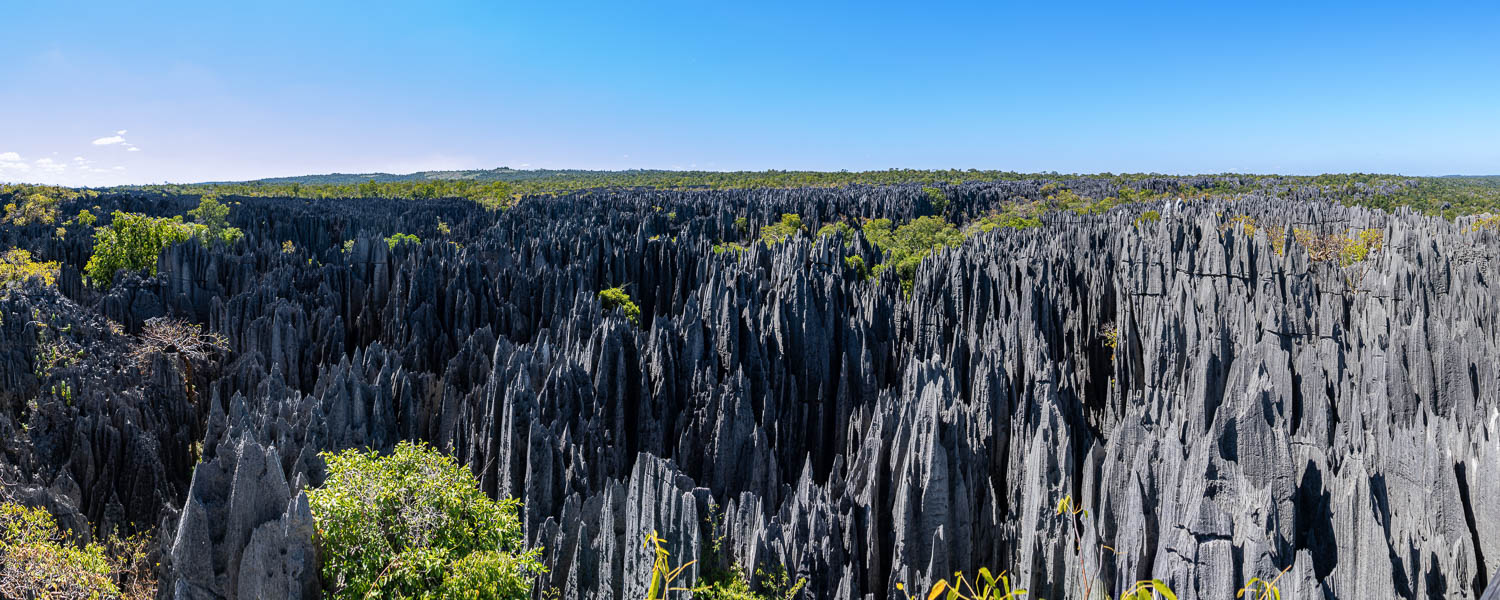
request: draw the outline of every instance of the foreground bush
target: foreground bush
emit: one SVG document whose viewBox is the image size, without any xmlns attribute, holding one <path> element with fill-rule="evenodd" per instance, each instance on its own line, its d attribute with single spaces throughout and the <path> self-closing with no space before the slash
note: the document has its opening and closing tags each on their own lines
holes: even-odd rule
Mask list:
<svg viewBox="0 0 1500 600">
<path fill-rule="evenodd" d="M 105 545 L 93 543 L 80 547 L 72 545 L 49 513 L 39 508 L 30 508 L 11 502 L 0 503 L 0 597 L 19 599 L 145 599 L 155 596 L 155 583 L 145 559 L 146 538 L 116 539 Z"/>
<path fill-rule="evenodd" d="M 426 446 L 403 442 L 388 456 L 354 450 L 325 455 L 329 476 L 324 486 L 308 492 L 323 557 L 322 576 L 327 598 L 422 598 L 529 599 L 533 576 L 546 571 L 538 560 L 539 550 L 525 551 L 516 500 L 492 501 L 481 491 L 472 475 L 450 458 Z"/>
</svg>

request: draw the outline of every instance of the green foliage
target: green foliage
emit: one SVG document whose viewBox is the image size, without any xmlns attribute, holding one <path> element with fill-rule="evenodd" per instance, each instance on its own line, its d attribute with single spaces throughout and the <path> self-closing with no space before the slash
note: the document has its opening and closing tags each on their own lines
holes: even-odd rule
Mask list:
<svg viewBox="0 0 1500 600">
<path fill-rule="evenodd" d="M 753 592 L 743 575 L 738 572 L 733 572 L 721 578 L 716 579 L 710 582 L 702 582 L 692 589 L 693 597 L 697 600 L 765 600 L 763 596 Z"/>
<path fill-rule="evenodd" d="M 1347 266 L 1366 260 L 1371 252 L 1378 251 L 1383 247 L 1384 239 L 1383 231 L 1375 229 L 1360 230 L 1356 235 L 1345 237 L 1339 255 L 1341 266 Z"/>
<path fill-rule="evenodd" d="M 654 530 L 643 542 L 643 547 L 654 549 L 654 556 L 652 572 L 646 600 L 665 600 L 669 592 L 676 591 L 694 591 L 686 588 L 674 587 L 671 585 L 688 567 L 697 562 L 696 560 L 687 562 L 674 567 L 670 563 L 670 553 L 666 548 L 666 540 L 660 537 Z"/>
<path fill-rule="evenodd" d="M 449 225 L 445 222 L 439 219 L 437 225 L 437 230 L 441 236 L 446 236 L 451 235 L 451 229 Z"/>
<path fill-rule="evenodd" d="M 1277 585 L 1282 576 L 1291 569 L 1291 565 L 1281 570 L 1272 580 L 1265 580 L 1258 577 L 1253 577 L 1236 593 L 1236 598 L 1249 598 L 1253 600 L 1281 600 L 1281 593 Z M 1175 600 L 1174 596 L 1168 600 Z"/>
<path fill-rule="evenodd" d="M 843 241 L 846 245 L 853 242 L 855 229 L 844 221 L 839 221 L 826 224 L 817 230 L 816 237 L 821 238 L 827 236 L 836 236 Z"/>
<path fill-rule="evenodd" d="M 1038 215 L 1041 211 L 1040 206 L 1029 204 L 1012 204 L 1003 211 L 992 213 L 974 221 L 968 226 L 967 231 L 971 234 L 988 232 L 998 228 L 1025 229 L 1040 227 L 1042 223 Z"/>
<path fill-rule="evenodd" d="M 739 566 L 737 566 L 727 572 L 708 573 L 691 591 L 694 599 L 705 600 L 793 600 L 800 593 L 807 583 L 806 578 L 798 578 L 794 583 L 784 567 L 779 566 L 769 571 L 763 570 L 758 571 L 765 589 L 763 593 L 754 592 Z"/>
<path fill-rule="evenodd" d="M 510 499 L 497 502 L 486 497 L 470 472 L 451 458 L 425 445 L 402 442 L 387 456 L 352 449 L 338 454 L 324 453 L 329 475 L 323 487 L 307 492 L 323 557 L 321 573 L 327 597 L 345 600 L 369 597 L 437 599 L 441 598 L 528 599 L 534 576 L 545 571 L 538 559 L 539 549 L 525 550 L 517 501 Z"/>
<path fill-rule="evenodd" d="M 768 600 L 793 600 L 801 590 L 806 586 L 807 579 L 799 577 L 794 583 L 784 566 L 778 565 L 769 570 L 757 570 L 757 574 L 761 577 L 764 586 L 771 594 Z"/>
<path fill-rule="evenodd" d="M 87 227 L 92 227 L 96 223 L 97 217 L 91 213 L 88 209 L 83 209 L 71 220 L 78 224 Z"/>
<path fill-rule="evenodd" d="M 846 267 L 856 274 L 859 279 L 863 280 L 869 276 L 869 270 L 861 256 L 856 255 L 843 258 Z"/>
<path fill-rule="evenodd" d="M 890 221 L 886 219 L 877 219 L 866 222 L 863 229 L 867 238 L 881 250 L 887 253 L 885 260 L 874 268 L 873 273 L 878 276 L 888 271 L 894 273 L 901 282 L 903 290 L 910 295 L 917 267 L 934 249 L 955 246 L 961 243 L 967 236 L 941 217 L 925 216 L 913 220 L 892 230 Z"/>
<path fill-rule="evenodd" d="M 399 232 L 385 238 L 388 248 L 392 250 L 399 245 L 408 243 L 415 244 L 421 244 L 421 239 L 414 235 Z"/>
<path fill-rule="evenodd" d="M 200 198 L 200 202 L 197 208 L 188 211 L 187 215 L 204 228 L 195 232 L 205 244 L 217 240 L 221 240 L 226 243 L 232 243 L 242 238 L 243 234 L 239 229 L 228 226 L 229 206 L 220 203 L 213 194 L 205 194 Z"/>
<path fill-rule="evenodd" d="M 749 249 L 748 247 L 742 244 L 731 242 L 721 242 L 713 245 L 712 248 L 713 253 L 718 254 L 731 251 L 737 253 L 741 253 Z"/>
<path fill-rule="evenodd" d="M 749 227 L 749 222 L 747 217 L 742 216 L 736 218 L 734 222 L 735 228 L 742 233 L 748 233 Z"/>
<path fill-rule="evenodd" d="M 763 242 L 769 247 L 786 241 L 802 229 L 803 225 L 800 215 L 793 213 L 786 213 L 781 215 L 780 220 L 761 229 L 760 235 Z"/>
<path fill-rule="evenodd" d="M 1113 197 L 1107 197 L 1097 201 L 1080 195 L 1070 189 L 1061 189 L 1047 197 L 1049 210 L 1068 210 L 1080 215 L 1088 215 L 1101 214 L 1120 204 L 1119 198 Z"/>
<path fill-rule="evenodd" d="M 1371 253 L 1383 249 L 1384 237 L 1383 231 L 1375 229 L 1362 230 L 1352 235 L 1343 235 L 1335 233 L 1319 233 L 1310 229 L 1294 228 L 1293 237 L 1307 252 L 1310 260 L 1317 262 L 1327 262 L 1338 261 L 1341 266 L 1348 267 L 1368 259 Z"/>
<path fill-rule="evenodd" d="M 54 286 L 59 268 L 59 263 L 54 261 L 42 262 L 34 261 L 29 251 L 17 248 L 12 248 L 0 255 L 0 286 L 12 283 L 19 283 L 31 278 L 39 278 L 45 285 Z"/>
<path fill-rule="evenodd" d="M 944 213 L 948 204 L 948 200 L 946 195 L 941 188 L 933 187 L 924 187 L 922 191 L 927 197 L 935 213 L 940 215 Z"/>
<path fill-rule="evenodd" d="M 1121 595 L 1121 600 L 1154 600 L 1158 595 L 1165 600 L 1177 600 L 1177 596 L 1165 583 L 1158 579 L 1138 581 Z"/>
<path fill-rule="evenodd" d="M 296 246 L 291 240 L 287 240 L 282 243 L 281 248 L 281 252 L 284 254 L 291 254 L 296 252 Z"/>
<path fill-rule="evenodd" d="M 997 578 L 986 568 L 979 568 L 978 578 L 971 582 L 960 572 L 954 572 L 954 582 L 949 583 L 947 579 L 939 579 L 925 597 L 932 600 L 942 596 L 949 600 L 1017 600 L 1027 595 L 1027 589 L 1014 589 L 1007 574 L 1003 570 Z M 904 585 L 898 582 L 895 587 L 905 594 Z"/>
<path fill-rule="evenodd" d="M 612 287 L 599 292 L 598 297 L 605 311 L 611 311 L 618 307 L 623 310 L 628 320 L 633 324 L 639 325 L 640 310 L 629 295 L 622 287 Z"/>
<path fill-rule="evenodd" d="M 1149 210 L 1144 212 L 1135 219 L 1133 223 L 1135 227 L 1140 228 L 1142 225 L 1154 223 L 1159 221 L 1161 217 L 1160 212 L 1155 210 Z"/>
<path fill-rule="evenodd" d="M 208 229 L 208 234 L 215 237 L 229 225 L 229 205 L 223 205 L 213 193 L 204 193 L 198 200 L 198 206 L 192 210 L 187 211 L 187 215 Z"/>
<path fill-rule="evenodd" d="M 155 218 L 140 214 L 114 211 L 110 225 L 96 229 L 94 253 L 83 270 L 91 283 L 105 287 L 112 285 L 116 274 L 121 270 L 147 270 L 155 276 L 158 256 L 163 249 L 172 244 L 193 239 L 198 229 L 182 222 L 181 217 Z"/>
<path fill-rule="evenodd" d="M 50 225 L 56 221 L 59 213 L 59 205 L 63 195 L 42 190 L 36 190 L 22 195 L 19 203 L 13 202 L 4 205 L 4 217 L 0 218 L 0 222 L 22 226 L 32 223 Z"/>
<path fill-rule="evenodd" d="M 1470 232 L 1477 232 L 1486 229 L 1500 231 L 1500 215 L 1486 215 L 1473 221 L 1470 227 Z"/>
<path fill-rule="evenodd" d="M 89 599 L 145 599 L 155 596 L 155 581 L 145 560 L 147 541 L 145 537 L 125 538 L 109 536 L 104 544 L 94 543 L 79 547 L 69 542 L 66 533 L 45 509 L 27 507 L 11 502 L 0 502 L 0 597 L 11 598 Z"/>
</svg>

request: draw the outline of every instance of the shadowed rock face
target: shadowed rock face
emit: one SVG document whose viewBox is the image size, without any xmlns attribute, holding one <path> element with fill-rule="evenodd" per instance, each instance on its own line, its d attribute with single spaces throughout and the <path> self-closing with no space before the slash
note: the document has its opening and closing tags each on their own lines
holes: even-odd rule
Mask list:
<svg viewBox="0 0 1500 600">
<path fill-rule="evenodd" d="M 1271 186 L 1227 200 L 1128 207 L 1099 216 L 1049 215 L 1041 229 L 990 231 L 923 262 L 908 299 L 894 280 L 861 279 L 842 259 L 880 261 L 868 242 L 801 236 L 776 247 L 714 254 L 712 243 L 750 239 L 733 221 L 765 224 L 794 211 L 814 228 L 845 217 L 911 218 L 931 211 L 919 187 L 704 192 L 610 191 L 531 199 L 495 214 L 461 202 L 241 200 L 230 219 L 248 235 L 235 249 L 182 244 L 163 252 L 156 278 L 128 277 L 104 295 L 77 280 L 88 240 L 6 237 L 66 261 L 58 290 L 25 288 L 4 301 L 6 427 L 18 428 L 13 404 L 37 396 L 47 424 L 7 444 L 5 482 L 81 523 L 160 526 L 164 597 L 312 597 L 318 587 L 314 533 L 303 490 L 324 479 L 319 452 L 424 439 L 468 463 L 487 493 L 523 497 L 526 532 L 552 569 L 541 583 L 568 598 L 643 598 L 652 559 L 640 542 L 656 530 L 695 579 L 703 568 L 782 566 L 807 580 L 806 598 L 888 598 L 979 567 L 1006 571 L 1035 598 L 1081 598 L 1084 582 L 1114 598 L 1139 578 L 1162 578 L 1184 599 L 1230 598 L 1250 577 L 1276 577 L 1285 598 L 1478 598 L 1500 567 L 1500 237 L 1441 220 L 1344 207 L 1315 189 Z M 232 349 L 214 369 L 185 375 L 164 357 L 142 377 L 111 360 L 129 338 L 103 335 L 76 371 L 74 406 L 43 392 L 27 358 L 38 342 L 19 315 L 47 302 L 83 323 L 112 318 L 130 332 L 157 314 L 181 315 L 227 335 Z M 1298 245 L 1224 225 L 1238 216 L 1325 231 L 1381 229 L 1386 247 L 1350 267 L 1312 261 Z M 962 221 L 1016 198 L 1040 199 L 1042 181 L 953 186 L 947 216 Z M 180 215 L 195 199 L 115 196 L 104 207 Z M 642 309 L 639 327 L 598 305 L 597 290 L 623 284 Z M 1214 181 L 1174 178 L 1137 184 L 1159 191 Z M 388 248 L 380 236 L 414 232 L 426 243 Z M 1055 513 L 1064 496 L 1088 511 L 1070 519 Z M 1109 182 L 1080 181 L 1079 194 L 1105 196 Z M 1145 209 L 1161 211 L 1161 220 L 1132 224 Z"/>
</svg>

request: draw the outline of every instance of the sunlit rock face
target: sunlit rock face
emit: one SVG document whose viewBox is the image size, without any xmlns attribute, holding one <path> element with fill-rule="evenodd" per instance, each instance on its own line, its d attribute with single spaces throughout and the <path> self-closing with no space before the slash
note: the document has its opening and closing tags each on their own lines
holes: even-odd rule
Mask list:
<svg viewBox="0 0 1500 600">
<path fill-rule="evenodd" d="M 105 294 L 79 282 L 89 242 L 3 232 L 3 241 L 65 258 L 57 288 L 18 287 L 0 301 L 6 485 L 29 503 L 45 504 L 72 526 L 158 528 L 164 597 L 313 597 L 319 586 L 314 530 L 302 490 L 323 480 L 320 452 L 422 439 L 459 457 L 490 495 L 522 497 L 526 532 L 552 570 L 539 583 L 566 598 L 644 598 L 651 563 L 642 539 L 655 530 L 684 563 L 687 586 L 708 568 L 781 568 L 806 580 L 806 598 L 896 598 L 960 571 L 1003 570 L 1033 598 L 1117 597 L 1139 579 L 1162 579 L 1184 600 L 1231 598 L 1251 577 L 1276 578 L 1284 598 L 1479 598 L 1500 567 L 1500 236 L 1460 222 L 1347 207 L 1331 192 L 1267 183 L 1229 197 L 1128 206 L 1099 215 L 1045 214 L 1040 228 L 983 232 L 922 262 L 907 294 L 893 276 L 865 278 L 844 259 L 881 260 L 868 240 L 801 235 L 777 246 L 714 253 L 714 243 L 752 240 L 757 227 L 797 212 L 812 230 L 837 220 L 883 217 L 899 222 L 934 211 L 920 186 L 760 191 L 606 191 L 530 199 L 495 213 L 463 201 L 239 199 L 230 219 L 247 237 L 233 249 L 180 244 L 162 254 L 156 277 L 128 276 Z M 141 369 L 122 358 L 146 318 L 181 316 L 227 336 L 229 348 L 210 366 L 163 356 Z M 70 399 L 41 388 L 31 357 L 48 338 L 29 315 L 47 310 L 87 352 L 69 368 Z M 1014 201 L 1042 199 L 1044 181 L 950 186 L 945 216 L 961 223 Z M 1383 244 L 1360 260 L 1312 260 L 1294 232 L 1381 231 Z M 109 209 L 180 215 L 197 199 L 121 195 L 96 200 Z M 638 326 L 599 305 L 597 291 L 622 285 L 642 309 Z M 1141 180 L 1136 187 L 1164 192 L 1217 179 Z M 1077 193 L 1103 198 L 1116 183 L 1071 181 Z M 400 230 L 424 241 L 390 247 L 382 238 Z M 16 407 L 37 399 L 24 429 Z M 1061 500 L 1087 512 L 1058 515 Z"/>
</svg>

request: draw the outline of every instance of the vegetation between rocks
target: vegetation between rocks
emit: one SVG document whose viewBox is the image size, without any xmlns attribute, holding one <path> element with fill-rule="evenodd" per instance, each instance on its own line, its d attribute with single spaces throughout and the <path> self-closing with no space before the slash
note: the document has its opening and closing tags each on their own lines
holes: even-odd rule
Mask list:
<svg viewBox="0 0 1500 600">
<path fill-rule="evenodd" d="M 321 455 L 327 460 L 328 478 L 323 486 L 307 492 L 323 557 L 321 570 L 325 597 L 338 599 L 387 598 L 436 599 L 458 598 L 523 600 L 530 597 L 535 576 L 547 570 L 538 560 L 540 549 L 525 549 L 516 499 L 492 501 L 482 492 L 468 469 L 444 454 L 419 443 L 400 442 L 388 456 L 356 450 Z"/>
<path fill-rule="evenodd" d="M 7 500 L 0 503 L 0 597 L 20 599 L 94 600 L 145 600 L 155 597 L 157 584 L 147 556 L 149 538 L 142 536 L 124 537 L 111 535 L 102 543 L 75 544 L 45 509 L 29 507 Z"/>
</svg>

